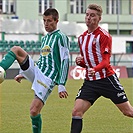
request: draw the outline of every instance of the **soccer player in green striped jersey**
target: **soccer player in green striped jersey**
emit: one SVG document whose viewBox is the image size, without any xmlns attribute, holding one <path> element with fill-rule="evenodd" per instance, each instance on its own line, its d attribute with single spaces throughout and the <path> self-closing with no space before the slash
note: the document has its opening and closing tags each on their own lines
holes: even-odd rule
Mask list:
<svg viewBox="0 0 133 133">
<path fill-rule="evenodd" d="M 42 38 L 42 43 L 40 51 L 40 56 L 38 62 L 35 64 L 33 60 L 28 54 L 28 53 L 18 46 L 13 46 L 10 51 L 6 54 L 0 63 L 0 65 L 5 71 L 12 65 L 15 60 L 17 60 L 20 66 L 20 72 L 15 78 L 16 82 L 21 82 L 21 79 L 25 78 L 32 82 L 32 89 L 33 89 L 35 93 L 35 97 L 32 102 L 31 105 L 30 110 L 30 114 L 32 122 L 32 129 L 33 133 L 41 133 L 41 127 L 42 123 L 41 116 L 41 110 L 45 104 L 46 101 L 48 97 L 52 91 L 55 85 L 58 85 L 58 89 L 59 97 L 62 98 L 67 98 L 68 94 L 65 88 L 65 85 L 67 80 L 69 65 L 69 41 L 68 37 L 64 34 L 58 29 L 57 30 L 57 25 L 59 17 L 58 11 L 57 10 L 53 8 L 49 8 L 44 12 L 43 16 L 43 20 L 45 29 L 48 33 L 43 37 Z"/>
</svg>

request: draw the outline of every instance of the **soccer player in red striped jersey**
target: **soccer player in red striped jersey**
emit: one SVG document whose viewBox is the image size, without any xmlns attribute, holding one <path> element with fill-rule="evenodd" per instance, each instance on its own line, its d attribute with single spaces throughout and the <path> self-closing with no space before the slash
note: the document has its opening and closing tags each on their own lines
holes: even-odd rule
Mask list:
<svg viewBox="0 0 133 133">
<path fill-rule="evenodd" d="M 110 34 L 99 26 L 99 23 L 101 19 L 102 14 L 102 10 L 101 6 L 95 4 L 91 4 L 87 7 L 86 11 L 85 20 L 87 27 L 87 31 L 86 31 L 82 34 L 79 36 L 78 41 L 80 49 L 81 56 L 76 57 L 76 64 L 86 69 L 86 76 L 83 84 L 78 93 L 76 97 L 75 104 L 72 112 L 71 133 L 81 133 L 82 129 L 82 125 L 83 123 L 82 121 L 84 113 L 89 109 L 100 96 L 103 96 L 110 99 L 118 108 L 124 115 L 129 117 L 133 117 L 133 108 L 129 102 L 124 90 L 123 86 L 120 83 L 110 63 L 111 50 L 112 44 L 112 38 Z"/>
</svg>

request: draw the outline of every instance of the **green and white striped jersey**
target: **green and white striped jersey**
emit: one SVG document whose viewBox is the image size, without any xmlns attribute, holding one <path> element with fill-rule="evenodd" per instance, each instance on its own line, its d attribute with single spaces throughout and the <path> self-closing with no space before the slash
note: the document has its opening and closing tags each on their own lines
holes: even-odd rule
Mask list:
<svg viewBox="0 0 133 133">
<path fill-rule="evenodd" d="M 65 85 L 67 79 L 69 67 L 69 47 L 70 45 L 68 37 L 59 30 L 56 30 L 51 33 L 49 33 L 45 36 L 42 39 L 42 43 L 41 48 L 40 57 L 37 63 L 37 64 L 39 68 L 42 72 L 46 76 L 53 80 L 56 84 L 60 84 Z"/>
</svg>

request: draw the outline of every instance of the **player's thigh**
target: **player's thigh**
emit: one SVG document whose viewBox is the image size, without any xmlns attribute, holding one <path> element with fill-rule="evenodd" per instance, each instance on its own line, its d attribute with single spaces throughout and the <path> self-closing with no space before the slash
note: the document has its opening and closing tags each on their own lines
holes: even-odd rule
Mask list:
<svg viewBox="0 0 133 133">
<path fill-rule="evenodd" d="M 129 111 L 132 111 L 133 113 L 133 108 L 130 103 L 129 101 L 126 102 L 118 104 L 115 104 L 121 112 L 125 113 Z"/>
<path fill-rule="evenodd" d="M 90 108 L 91 104 L 89 101 L 81 99 L 76 99 L 74 106 L 73 113 L 73 115 L 81 115 L 81 116 Z"/>
<path fill-rule="evenodd" d="M 32 58 L 29 56 L 29 68 L 26 70 L 22 70 L 20 67 L 20 72 L 18 72 L 22 75 L 28 80 L 32 83 L 33 83 L 35 76 L 35 71 L 36 67 Z"/>
<path fill-rule="evenodd" d="M 30 111 L 36 112 L 40 112 L 44 104 L 41 99 L 40 99 L 36 97 L 35 97 L 32 102 L 30 107 Z"/>
<path fill-rule="evenodd" d="M 13 46 L 11 49 L 11 51 L 15 53 L 18 63 L 22 63 L 25 59 L 27 57 L 28 53 L 21 48 L 20 46 Z"/>
</svg>

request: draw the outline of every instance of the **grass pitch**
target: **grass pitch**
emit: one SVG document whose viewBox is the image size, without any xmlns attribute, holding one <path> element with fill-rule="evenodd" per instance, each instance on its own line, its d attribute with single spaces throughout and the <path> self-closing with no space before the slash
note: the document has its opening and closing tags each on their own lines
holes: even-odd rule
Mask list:
<svg viewBox="0 0 133 133">
<path fill-rule="evenodd" d="M 29 114 L 30 103 L 34 97 L 34 92 L 30 89 L 31 85 L 29 81 L 23 80 L 21 84 L 18 83 L 13 80 L 5 80 L 0 86 L 0 133 L 30 133 L 32 132 L 31 127 L 31 122 Z M 83 122 L 84 121 L 82 133 L 133 133 L 133 119 L 123 116 L 122 114 L 115 106 L 111 101 L 102 97 L 96 101 L 96 102 L 84 116 Z M 82 84 L 83 80 L 68 80 L 66 87 L 70 96 L 66 99 L 62 99 L 58 98 L 57 88 L 56 86 L 54 90 L 48 99 L 46 104 L 42 111 L 42 121 L 43 119 L 42 128 L 42 133 L 69 133 L 71 121 L 71 112 L 74 104 L 74 100 L 79 88 Z M 131 102 L 133 106 L 133 79 L 129 78 L 130 79 L 121 79 L 121 82 L 124 87 L 130 102 Z"/>
</svg>

